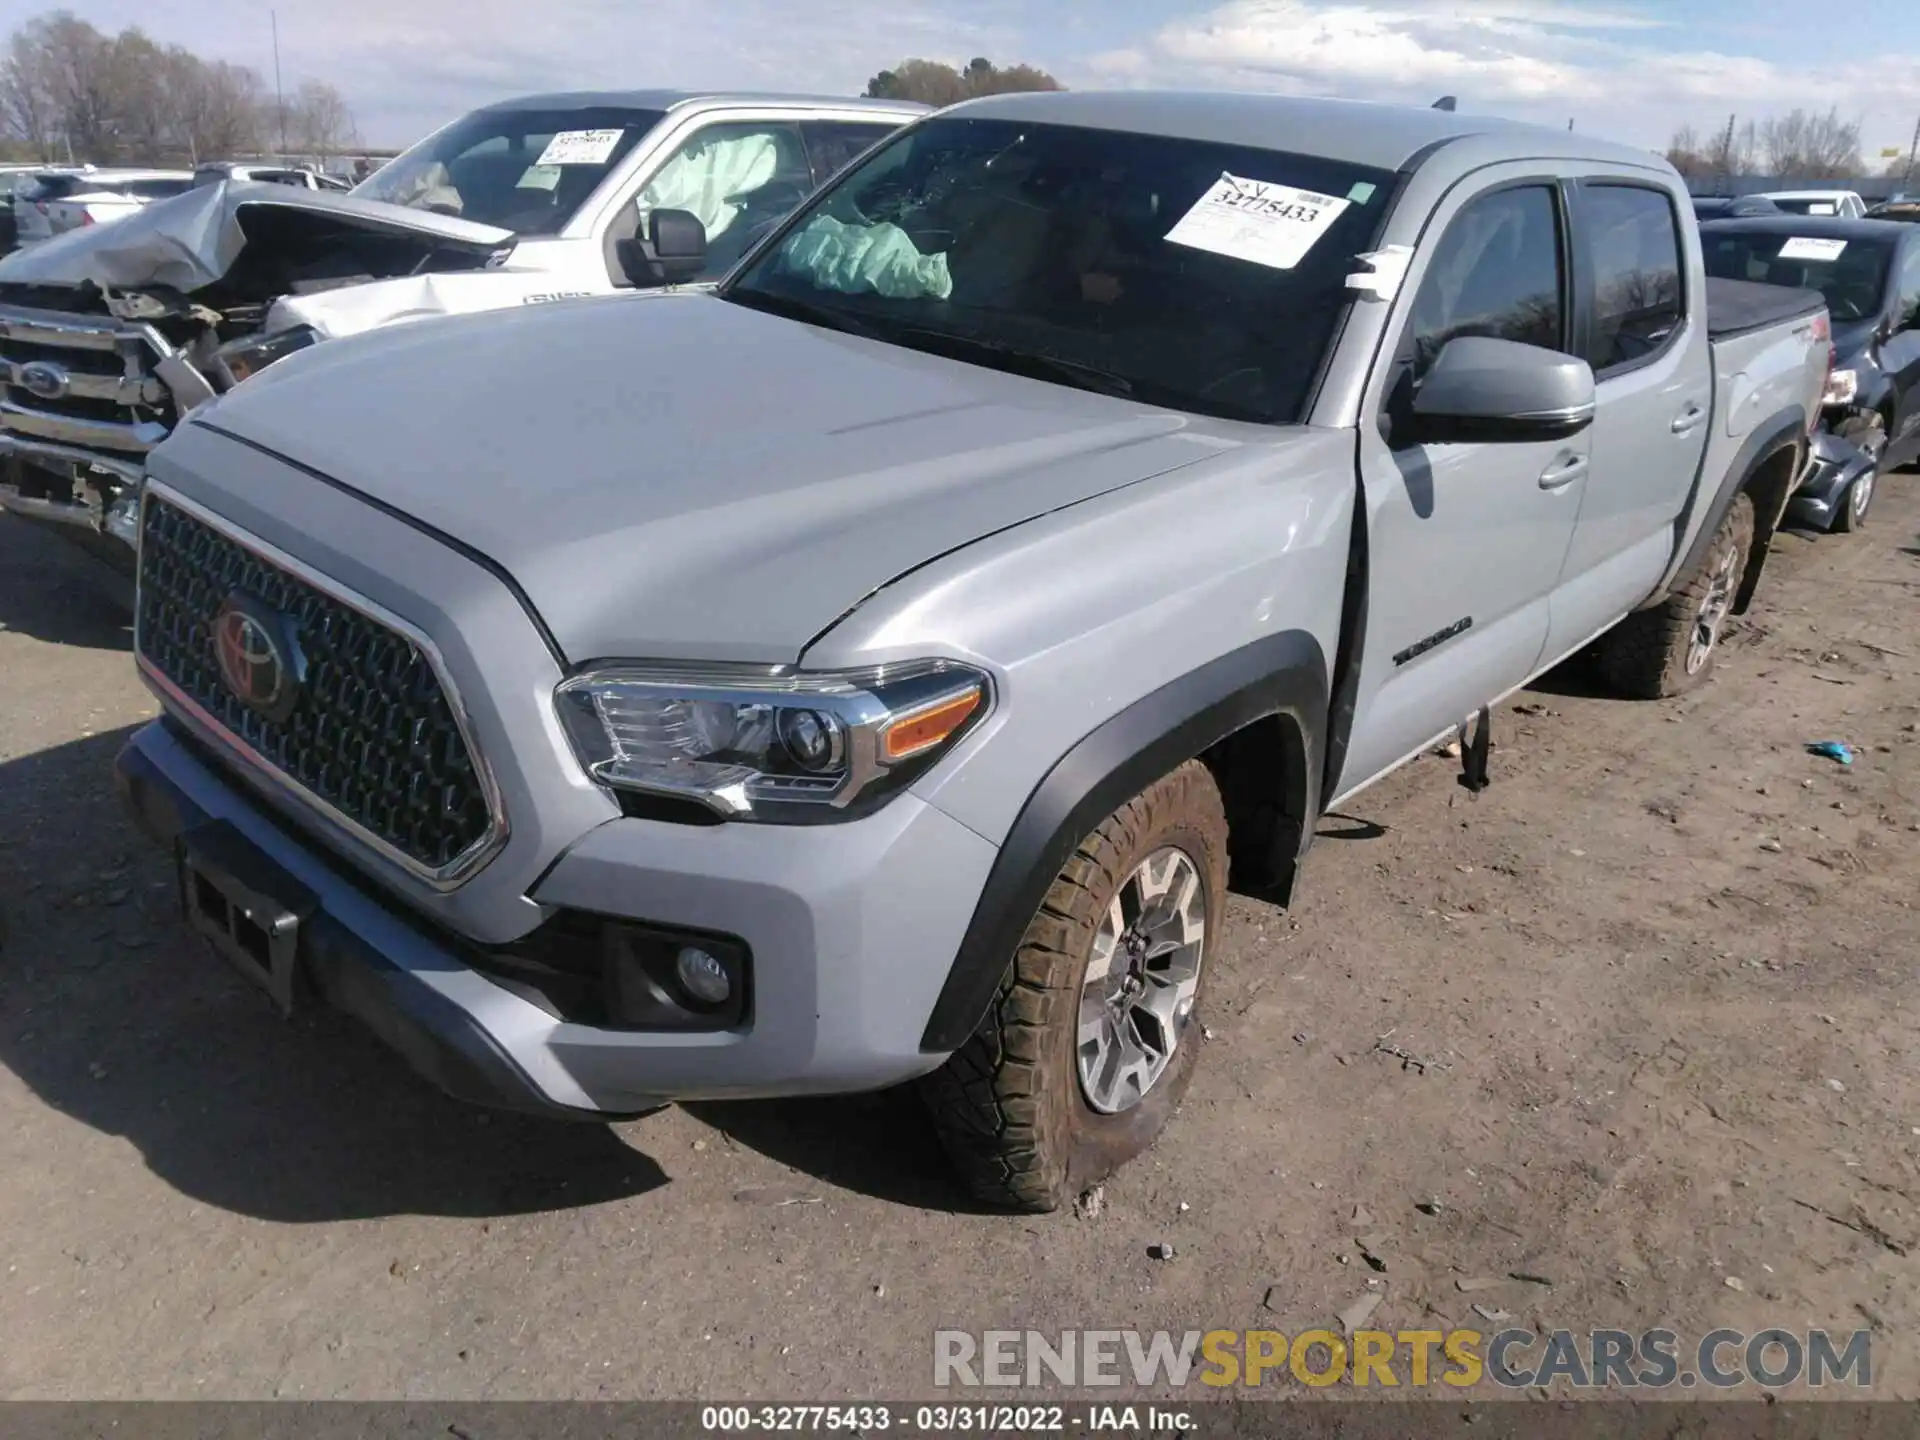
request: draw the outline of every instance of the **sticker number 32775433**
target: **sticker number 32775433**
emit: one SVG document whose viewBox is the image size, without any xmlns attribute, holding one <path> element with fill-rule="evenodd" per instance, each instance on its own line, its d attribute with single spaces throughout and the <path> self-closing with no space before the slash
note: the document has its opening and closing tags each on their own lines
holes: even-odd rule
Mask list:
<svg viewBox="0 0 1920 1440">
<path fill-rule="evenodd" d="M 596 129 L 592 130 L 563 131 L 554 135 L 536 162 L 536 166 L 581 165 L 595 165 L 604 164 L 621 139 L 623 131 L 616 129 Z"/>
<path fill-rule="evenodd" d="M 1164 237 L 1169 242 L 1280 269 L 1293 269 L 1349 206 L 1350 201 L 1275 183 L 1246 179 L 1223 173 Z"/>
</svg>

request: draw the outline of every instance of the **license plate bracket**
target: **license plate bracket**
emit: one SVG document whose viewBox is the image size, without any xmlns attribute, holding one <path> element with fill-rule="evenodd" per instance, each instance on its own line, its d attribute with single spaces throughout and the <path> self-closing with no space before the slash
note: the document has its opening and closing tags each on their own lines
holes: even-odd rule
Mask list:
<svg viewBox="0 0 1920 1440">
<path fill-rule="evenodd" d="M 265 990 L 282 1015 L 292 1015 L 300 988 L 300 944 L 303 925 L 319 907 L 314 893 L 274 863 L 228 822 L 214 821 L 181 834 L 176 849 L 180 904 L 186 923 L 234 968 Z"/>
</svg>

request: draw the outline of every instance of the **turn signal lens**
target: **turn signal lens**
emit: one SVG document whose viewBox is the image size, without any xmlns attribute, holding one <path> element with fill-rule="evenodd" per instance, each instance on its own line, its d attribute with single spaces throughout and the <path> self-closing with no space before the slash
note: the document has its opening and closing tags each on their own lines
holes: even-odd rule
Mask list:
<svg viewBox="0 0 1920 1440">
<path fill-rule="evenodd" d="M 905 760 L 942 744 L 970 718 L 979 707 L 983 698 L 981 687 L 975 686 L 957 696 L 941 700 L 917 712 L 911 712 L 890 722 L 882 732 L 880 739 L 882 758 L 889 763 Z"/>
</svg>

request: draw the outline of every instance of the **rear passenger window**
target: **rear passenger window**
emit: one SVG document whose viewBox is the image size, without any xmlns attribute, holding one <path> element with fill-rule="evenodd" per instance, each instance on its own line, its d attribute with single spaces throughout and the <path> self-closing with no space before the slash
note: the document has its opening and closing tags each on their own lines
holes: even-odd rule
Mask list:
<svg viewBox="0 0 1920 1440">
<path fill-rule="evenodd" d="M 1678 328 L 1684 316 L 1679 235 L 1671 200 L 1663 191 L 1616 185 L 1593 185 L 1583 189 L 1583 220 L 1593 257 L 1595 299 L 1588 359 L 1597 376 L 1648 359 L 1661 349 Z"/>
<path fill-rule="evenodd" d="M 1500 338 L 1555 350 L 1564 350 L 1564 282 L 1558 201 L 1553 187 L 1522 186 L 1498 191 L 1470 202 L 1449 224 L 1422 279 L 1401 359 L 1411 362 L 1413 382 L 1419 383 L 1448 340 L 1463 336 Z"/>
<path fill-rule="evenodd" d="M 1907 247 L 1902 267 L 1896 301 L 1895 331 L 1903 331 L 1920 326 L 1920 244 L 1910 243 Z"/>
</svg>

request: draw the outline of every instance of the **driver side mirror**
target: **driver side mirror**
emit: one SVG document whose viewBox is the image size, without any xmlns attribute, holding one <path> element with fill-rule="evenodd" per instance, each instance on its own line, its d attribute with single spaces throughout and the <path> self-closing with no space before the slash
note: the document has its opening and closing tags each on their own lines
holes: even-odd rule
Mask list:
<svg viewBox="0 0 1920 1440">
<path fill-rule="evenodd" d="M 1487 337 L 1463 336 L 1447 341 L 1415 394 L 1412 406 L 1412 439 L 1417 443 L 1485 442 L 1496 443 L 1544 442 L 1569 438 L 1590 426 L 1596 414 L 1596 388 L 1591 366 L 1582 359 L 1523 343 Z"/>
<path fill-rule="evenodd" d="M 621 269 L 632 284 L 645 288 L 691 281 L 703 271 L 707 262 L 707 238 L 703 223 L 689 211 L 657 208 L 648 214 L 646 237 L 619 241 L 618 254 Z"/>
</svg>

